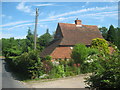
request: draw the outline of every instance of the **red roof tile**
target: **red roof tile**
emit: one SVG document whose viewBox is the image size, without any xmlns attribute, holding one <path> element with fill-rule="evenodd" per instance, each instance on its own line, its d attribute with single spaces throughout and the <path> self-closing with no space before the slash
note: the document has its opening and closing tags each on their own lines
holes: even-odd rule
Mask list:
<svg viewBox="0 0 120 90">
<path fill-rule="evenodd" d="M 72 50 L 69 48 L 71 47 L 56 47 L 52 53 L 49 55 L 53 57 L 52 58 L 56 59 L 59 58 L 72 58 L 70 57 Z"/>
<path fill-rule="evenodd" d="M 88 45 L 90 45 L 92 40 L 92 39 L 97 38 L 103 38 L 100 32 L 97 27 L 98 26 L 93 25 L 95 26 L 89 25 L 82 25 L 82 27 L 76 27 L 76 24 L 69 24 L 63 23 L 59 23 L 59 25 L 61 29 L 62 35 L 63 33 L 63 38 L 60 44 L 61 45 L 74 45 L 78 43 L 82 43 Z"/>
</svg>

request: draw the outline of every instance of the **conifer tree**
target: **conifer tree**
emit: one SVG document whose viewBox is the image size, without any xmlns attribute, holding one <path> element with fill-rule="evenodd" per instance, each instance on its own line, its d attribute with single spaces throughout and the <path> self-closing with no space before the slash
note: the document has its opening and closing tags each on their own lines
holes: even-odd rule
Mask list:
<svg viewBox="0 0 120 90">
<path fill-rule="evenodd" d="M 109 28 L 109 30 L 107 34 L 107 40 L 113 43 L 114 43 L 115 39 L 115 29 L 113 25 L 112 24 Z"/>
</svg>

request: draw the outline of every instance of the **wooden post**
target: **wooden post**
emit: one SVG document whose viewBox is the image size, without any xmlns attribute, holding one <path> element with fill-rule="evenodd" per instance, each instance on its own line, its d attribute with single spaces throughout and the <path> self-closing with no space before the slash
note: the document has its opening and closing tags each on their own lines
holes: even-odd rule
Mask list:
<svg viewBox="0 0 120 90">
<path fill-rule="evenodd" d="M 37 28 L 38 16 L 38 8 L 36 8 L 36 13 L 35 20 L 35 24 L 34 37 L 34 50 L 36 50 L 36 46 L 37 36 Z"/>
</svg>

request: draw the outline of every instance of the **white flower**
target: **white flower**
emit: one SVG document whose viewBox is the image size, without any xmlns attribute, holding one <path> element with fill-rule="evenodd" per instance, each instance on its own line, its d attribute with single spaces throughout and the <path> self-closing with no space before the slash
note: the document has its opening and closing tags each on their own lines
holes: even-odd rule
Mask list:
<svg viewBox="0 0 120 90">
<path fill-rule="evenodd" d="M 57 61 L 53 61 L 55 62 L 52 62 L 54 66 L 60 65 L 59 64 L 59 62 Z"/>
</svg>

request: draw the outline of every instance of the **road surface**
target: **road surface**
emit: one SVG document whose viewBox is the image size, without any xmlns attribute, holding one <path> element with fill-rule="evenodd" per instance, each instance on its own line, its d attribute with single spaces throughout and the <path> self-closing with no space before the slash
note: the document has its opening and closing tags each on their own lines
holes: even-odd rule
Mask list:
<svg viewBox="0 0 120 90">
<path fill-rule="evenodd" d="M 89 76 L 89 74 L 80 74 L 82 75 L 74 76 L 70 77 L 62 78 L 56 80 L 52 79 L 54 80 L 39 80 L 35 81 L 37 80 L 33 81 L 30 81 L 26 82 L 27 84 L 33 88 L 85 88 L 86 86 L 84 82 L 85 81 L 84 77 L 85 78 Z"/>
<path fill-rule="evenodd" d="M 0 75 L 2 72 L 2 88 L 27 88 L 27 86 L 23 83 L 17 80 L 13 77 L 12 77 L 11 73 L 10 73 L 8 68 L 4 60 L 0 59 L 0 63 L 2 63 L 2 67 L 0 67 Z M 1 75 L 0 77 L 1 79 Z M 1 70 L 1 68 L 2 68 L 2 69 Z"/>
</svg>

